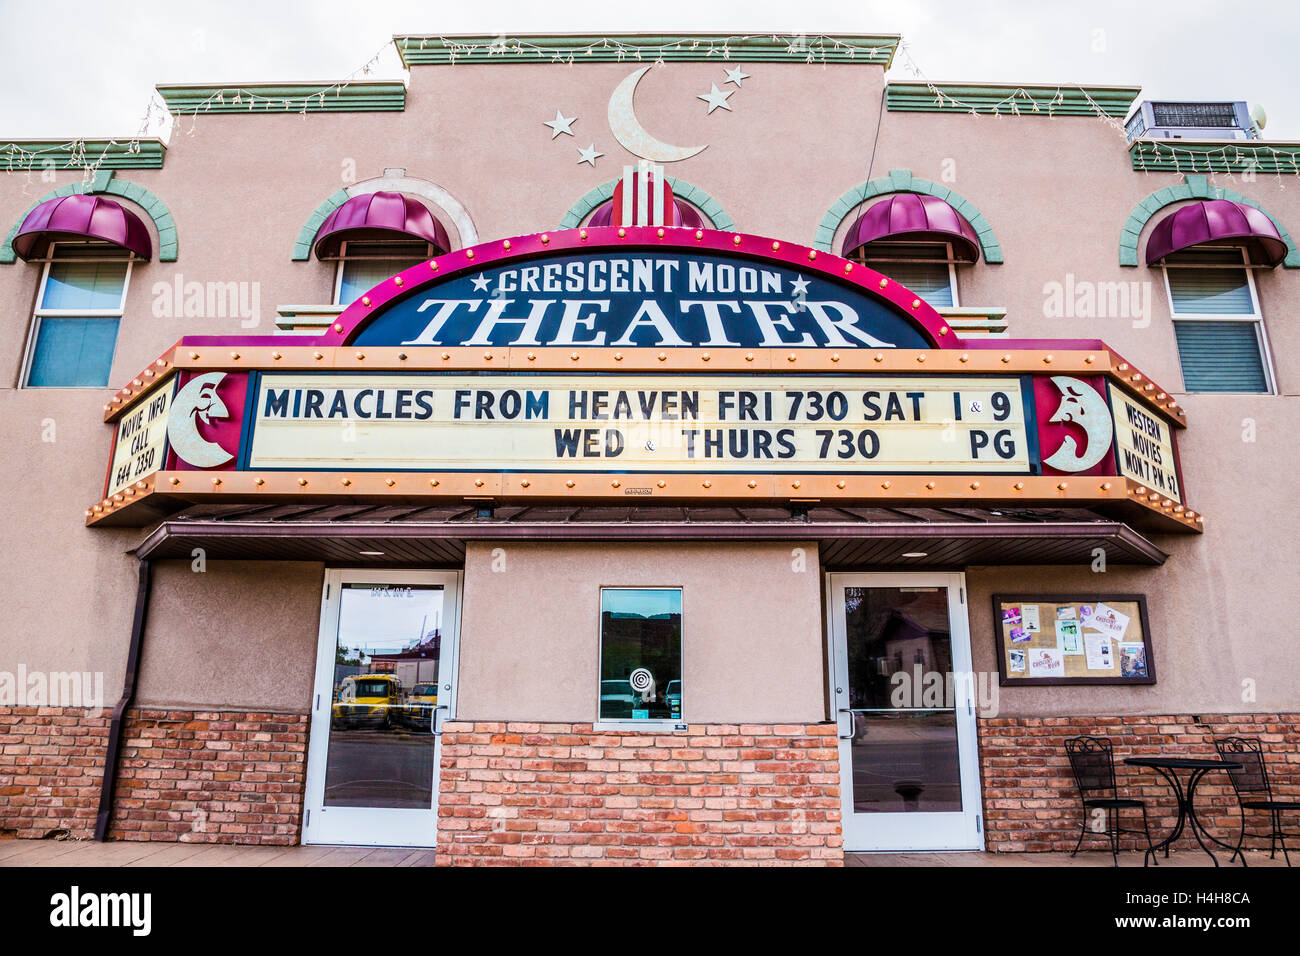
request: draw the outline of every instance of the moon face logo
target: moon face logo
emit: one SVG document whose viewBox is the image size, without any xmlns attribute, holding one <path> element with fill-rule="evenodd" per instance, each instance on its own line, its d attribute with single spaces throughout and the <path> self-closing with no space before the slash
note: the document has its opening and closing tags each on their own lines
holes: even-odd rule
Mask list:
<svg viewBox="0 0 1300 956">
<path fill-rule="evenodd" d="M 651 67 L 644 67 L 635 71 L 618 85 L 611 96 L 608 106 L 608 122 L 614 138 L 630 152 L 644 159 L 656 162 L 674 162 L 686 159 L 704 150 L 708 145 L 681 147 L 665 143 L 650 135 L 641 125 L 635 115 L 633 107 L 633 95 L 639 81 Z"/>
<path fill-rule="evenodd" d="M 1051 380 L 1062 396 L 1061 403 L 1048 422 L 1070 422 L 1082 428 L 1086 436 L 1085 453 L 1079 454 L 1075 437 L 1067 435 L 1056 452 L 1044 460 L 1044 464 L 1060 471 L 1073 473 L 1086 470 L 1099 463 L 1111 447 L 1113 436 L 1109 407 L 1097 391 L 1082 381 L 1066 376 L 1053 376 Z"/>
<path fill-rule="evenodd" d="M 176 396 L 169 415 L 167 433 L 172 448 L 181 460 L 196 467 L 207 468 L 219 466 L 231 460 L 234 456 L 219 445 L 201 437 L 197 429 L 197 419 L 208 425 L 212 419 L 229 419 L 229 411 L 217 393 L 217 386 L 225 378 L 226 372 L 211 372 L 198 376 L 187 383 Z"/>
</svg>

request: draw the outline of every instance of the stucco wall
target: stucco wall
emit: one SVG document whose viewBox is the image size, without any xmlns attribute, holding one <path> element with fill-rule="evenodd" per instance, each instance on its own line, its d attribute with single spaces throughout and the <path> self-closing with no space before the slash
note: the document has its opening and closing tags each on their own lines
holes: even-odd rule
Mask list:
<svg viewBox="0 0 1300 956">
<path fill-rule="evenodd" d="M 882 70 L 865 65 L 752 64 L 728 111 L 709 113 L 695 96 L 723 78 L 720 63 L 674 63 L 646 74 L 636 95 L 638 117 L 660 139 L 709 147 L 667 171 L 709 191 L 745 231 L 810 243 L 825 212 L 845 190 L 901 168 L 954 189 L 976 205 L 996 231 L 1006 262 L 959 269 L 962 304 L 1006 307 L 1013 336 L 1101 337 L 1171 391 L 1186 409 L 1191 427 L 1180 435 L 1188 504 L 1207 515 L 1205 535 L 1161 538 L 1172 559 L 1159 571 L 1111 570 L 1099 581 L 1084 569 L 971 570 L 976 664 L 992 665 L 991 628 L 982 591 L 1032 588 L 1146 591 L 1150 598 L 1160 683 L 1150 688 L 1018 690 L 1003 705 L 1016 713 L 1179 711 L 1202 705 L 1222 712 L 1296 709 L 1300 670 L 1294 647 L 1300 530 L 1289 496 L 1297 466 L 1294 435 L 1300 377 L 1300 269 L 1256 272 L 1281 396 L 1185 396 L 1160 272 L 1119 266 L 1117 246 L 1126 217 L 1138 200 L 1182 177 L 1132 171 L 1122 132 L 1095 118 L 884 113 L 879 133 Z M 417 66 L 404 113 L 203 115 L 178 120 L 162 170 L 119 170 L 115 177 L 147 187 L 168 205 L 179 229 L 179 260 L 134 268 L 110 381 L 116 388 L 184 334 L 271 332 L 276 305 L 329 302 L 333 266 L 290 259 L 297 233 L 320 202 L 342 187 L 395 166 L 443 186 L 467 208 L 484 240 L 554 227 L 576 199 L 635 159 L 613 143 L 604 118 L 609 92 L 637 63 Z M 20 262 L 0 266 L 0 487 L 10 504 L 0 528 L 1 668 L 102 670 L 110 699 L 120 685 L 137 575 L 129 551 L 144 531 L 82 528 L 82 509 L 100 495 L 112 429 L 99 420 L 108 389 L 16 390 L 40 266 Z M 176 570 L 160 573 L 142 693 L 152 700 L 256 705 L 305 699 L 318 614 L 319 571 L 263 565 L 212 574 L 197 588 Z M 506 598 L 512 578 L 471 572 L 467 580 L 465 672 L 529 691 L 512 699 L 546 701 L 557 719 L 590 719 L 589 671 L 554 673 L 550 657 L 527 657 L 533 672 L 524 673 L 512 635 L 537 623 Z M 256 283 L 260 324 L 246 328 L 238 318 L 155 310 L 154 286 L 171 284 L 183 281 Z M 1070 277 L 1077 282 L 1137 282 L 1151 315 L 1048 317 L 1043 287 Z M 794 589 L 773 569 L 768 588 L 748 588 L 745 600 L 688 615 L 688 643 L 699 616 L 780 605 L 786 627 L 820 628 L 820 611 L 793 614 L 811 591 L 801 577 Z M 1300 234 L 1300 189 L 1294 176 L 1261 175 L 1251 183 L 1219 174 L 1216 181 L 1256 200 L 1294 234 Z M 535 601 L 587 584 L 607 553 L 537 565 L 515 546 Z M 81 176 L 67 172 L 0 172 L 0 226 L 6 231 L 37 198 Z M 739 703 L 758 708 L 767 694 L 790 693 L 793 713 L 755 717 L 805 720 L 821 673 L 799 684 L 786 669 Z M 228 649 L 207 636 L 228 628 L 232 614 L 240 636 L 239 680 L 219 676 Z M 569 661 L 581 656 L 575 641 L 594 639 L 594 616 L 586 615 L 580 631 L 548 637 Z M 574 137 L 552 139 L 542 123 L 559 107 L 577 118 Z M 505 697 L 480 698 L 466 679 L 464 703 L 493 719 Z M 703 586 L 732 571 L 681 561 Z M 754 548 L 739 565 L 760 569 L 781 562 Z M 575 160 L 589 141 L 605 154 L 594 169 Z M 1258 702 L 1241 701 L 1241 680 L 1256 679 Z M 714 666 L 716 675 L 737 659 L 734 640 Z M 190 681 L 197 672 L 211 678 L 199 701 Z M 493 660 L 476 641 L 500 641 L 502 658 Z M 746 650 L 745 661 L 763 674 L 770 663 Z M 739 693 L 706 672 L 727 701 Z M 799 667 L 820 661 L 820 637 Z M 282 593 L 269 585 L 279 576 L 291 584 Z M 555 613 L 576 614 L 574 606 L 555 602 Z"/>
<path fill-rule="evenodd" d="M 804 543 L 740 545 L 682 544 L 625 545 L 478 543 L 467 548 L 457 715 L 459 720 L 498 720 L 591 722 L 596 718 L 601 586 L 680 586 L 683 590 L 683 718 L 690 723 L 812 723 L 824 719 L 820 586 L 815 545 Z"/>
<path fill-rule="evenodd" d="M 1295 474 L 1300 465 L 1300 446 L 1289 436 L 1295 427 L 1294 398 L 1252 399 L 1235 396 L 1197 396 L 1200 412 L 1180 438 L 1187 498 L 1207 511 L 1204 535 L 1156 535 L 1152 540 L 1171 555 L 1160 569 L 1108 565 L 1103 574 L 1086 567 L 969 568 L 972 642 L 976 669 L 997 670 L 990 594 L 999 593 L 1146 593 L 1158 681 L 1150 686 L 1003 687 L 999 706 L 1003 714 L 1120 714 L 1202 712 L 1228 713 L 1288 712 L 1300 707 L 1300 661 L 1290 623 L 1300 603 L 1300 580 L 1295 572 L 1300 516 L 1288 502 L 1290 484 L 1277 476 Z M 1253 417 L 1258 440 L 1242 441 L 1244 417 Z"/>
<path fill-rule="evenodd" d="M 16 672 L 20 664 L 30 671 L 69 671 L 102 673 L 106 695 L 114 698 L 121 685 L 137 582 L 137 562 L 126 552 L 139 540 L 136 529 L 114 529 L 101 534 L 86 531 L 82 510 L 101 493 L 107 454 L 105 426 L 99 421 L 103 399 L 96 391 L 75 390 L 54 395 L 9 389 L 0 391 L 0 489 L 6 503 L 0 527 L 0 605 L 0 671 Z M 0 306 L 6 328 L 12 324 L 12 309 Z M 6 269 L 0 266 L 0 282 Z"/>
<path fill-rule="evenodd" d="M 318 563 L 208 561 L 205 571 L 197 572 L 189 561 L 167 561 L 156 564 L 136 704 L 142 707 L 210 707 L 306 713 L 311 703 L 320 615 L 323 568 Z"/>
</svg>

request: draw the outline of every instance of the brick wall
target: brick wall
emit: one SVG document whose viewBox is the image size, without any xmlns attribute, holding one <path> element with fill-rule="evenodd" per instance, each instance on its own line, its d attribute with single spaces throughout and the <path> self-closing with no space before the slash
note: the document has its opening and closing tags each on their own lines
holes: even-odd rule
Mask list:
<svg viewBox="0 0 1300 956">
<path fill-rule="evenodd" d="M 1180 715 L 1105 717 L 1011 717 L 979 719 L 980 757 L 988 850 L 997 852 L 1074 850 L 1083 813 L 1064 748 L 1066 737 L 1087 734 L 1110 737 L 1114 748 L 1119 795 L 1145 799 L 1154 842 L 1161 840 L 1176 823 L 1176 803 L 1167 784 L 1155 771 L 1123 765 L 1123 757 L 1161 753 L 1215 758 L 1214 736 L 1260 736 L 1275 794 L 1300 800 L 1300 713 L 1244 715 Z M 1237 802 L 1226 774 L 1212 773 L 1198 787 L 1196 801 L 1198 816 L 1218 838 L 1235 845 L 1241 822 Z M 1247 811 L 1246 847 L 1267 846 L 1268 815 Z M 1089 834 L 1082 849 L 1107 849 L 1105 839 Z M 1126 810 L 1121 825 L 1140 827 L 1140 812 Z M 1197 847 L 1187 829 L 1174 848 Z M 1133 836 L 1123 835 L 1121 847 L 1132 847 Z M 1294 819 L 1283 823 L 1289 830 L 1295 827 Z"/>
<path fill-rule="evenodd" d="M 309 719 L 306 715 L 142 710 L 130 712 L 124 730 L 111 834 L 116 839 L 288 845 L 298 843 L 302 819 Z"/>
<path fill-rule="evenodd" d="M 0 833 L 25 838 L 41 838 L 63 830 L 85 839 L 93 835 L 108 736 L 109 716 L 88 717 L 83 709 L 53 707 L 0 707 Z"/>
<path fill-rule="evenodd" d="M 701 725 L 679 734 L 595 732 L 590 724 L 452 722 L 444 732 L 437 855 L 438 865 L 661 864 L 843 865 L 837 751 L 834 725 Z"/>
<path fill-rule="evenodd" d="M 291 844 L 299 842 L 304 790 L 308 719 L 305 715 L 149 710 L 130 710 L 124 726 L 110 839 L 194 842 Z M 81 709 L 0 707 L 0 832 L 37 839 L 64 829 L 80 839 L 93 836 L 108 735 L 109 716 L 87 717 Z"/>
</svg>

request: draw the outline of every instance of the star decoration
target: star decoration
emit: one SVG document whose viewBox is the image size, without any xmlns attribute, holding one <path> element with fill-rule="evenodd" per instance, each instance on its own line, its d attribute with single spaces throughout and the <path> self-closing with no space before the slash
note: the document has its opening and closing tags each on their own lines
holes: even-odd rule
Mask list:
<svg viewBox="0 0 1300 956">
<path fill-rule="evenodd" d="M 472 280 L 474 291 L 479 292 L 485 291 L 490 284 L 490 280 L 484 277 L 481 273 Z"/>
<path fill-rule="evenodd" d="M 750 74 L 745 74 L 739 66 L 735 68 L 725 70 L 727 78 L 723 83 L 734 83 L 739 89 L 742 80 L 750 77 Z"/>
<path fill-rule="evenodd" d="M 800 275 L 798 279 L 791 281 L 792 290 L 792 294 L 796 296 L 801 295 L 807 295 L 807 291 L 809 284 L 809 280 Z"/>
<path fill-rule="evenodd" d="M 561 111 L 557 109 L 555 119 L 544 124 L 552 129 L 551 139 L 553 139 L 562 133 L 573 136 L 571 125 L 576 119 L 576 117 L 564 117 Z"/>
<path fill-rule="evenodd" d="M 731 107 L 726 102 L 728 97 L 734 94 L 735 90 L 723 92 L 719 90 L 716 84 L 711 84 L 711 89 L 710 93 L 697 95 L 697 98 L 704 100 L 709 104 L 708 113 L 710 114 L 717 108 L 722 108 L 730 111 Z"/>
<path fill-rule="evenodd" d="M 594 143 L 585 149 L 578 149 L 580 156 L 578 163 L 587 163 L 594 168 L 596 159 L 604 154 L 595 150 Z"/>
</svg>

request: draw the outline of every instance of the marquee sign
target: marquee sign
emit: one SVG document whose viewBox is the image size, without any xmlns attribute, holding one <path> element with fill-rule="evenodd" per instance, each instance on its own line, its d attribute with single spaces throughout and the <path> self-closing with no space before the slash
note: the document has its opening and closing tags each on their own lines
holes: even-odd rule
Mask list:
<svg viewBox="0 0 1300 956">
<path fill-rule="evenodd" d="M 1184 505 L 1173 433 L 1184 417 L 1173 401 L 1100 342 L 961 341 L 939 314 L 908 289 L 863 266 L 800 246 L 733 233 L 622 226 L 519 237 L 448 254 L 386 280 L 351 305 L 321 337 L 186 338 L 112 398 L 104 417 L 118 426 L 104 498 L 87 510 L 87 522 L 140 523 L 213 494 L 235 498 L 384 498 L 518 501 L 646 496 L 691 501 L 967 502 L 1117 508 L 1169 530 L 1198 528 L 1201 518 Z"/>
<path fill-rule="evenodd" d="M 106 494 L 111 496 L 120 493 L 140 479 L 154 473 L 163 467 L 167 446 L 167 434 L 170 406 L 176 383 L 173 379 L 168 388 L 157 389 L 148 402 L 140 404 L 118 421 L 109 472 Z"/>
<path fill-rule="evenodd" d="M 830 279 L 820 273 L 776 263 L 760 263 L 734 255 L 688 254 L 673 249 L 646 252 L 564 255 L 541 261 L 486 268 L 462 275 L 395 302 L 369 322 L 352 341 L 359 346 L 491 346 L 769 348 L 811 347 L 850 348 L 927 348 L 931 343 L 913 321 L 865 290 Z"/>
<path fill-rule="evenodd" d="M 1110 393 L 1114 417 L 1116 455 L 1119 473 L 1157 491 L 1178 503 L 1182 503 L 1172 429 L 1167 421 L 1145 409 L 1118 390 L 1111 388 Z"/>
<path fill-rule="evenodd" d="M 1033 465 L 1021 382 L 1017 377 L 946 379 L 938 377 L 763 376 L 577 375 L 562 373 L 476 376 L 409 374 L 262 374 L 257 379 L 246 464 L 248 468 L 313 470 L 345 467 L 402 471 L 513 471 L 791 473 L 801 472 L 1030 473 Z"/>
</svg>

